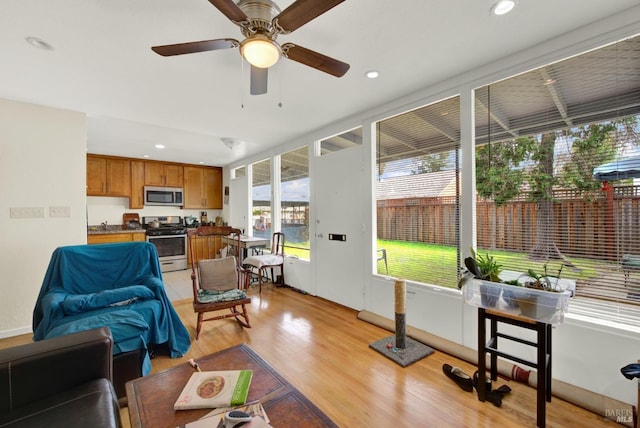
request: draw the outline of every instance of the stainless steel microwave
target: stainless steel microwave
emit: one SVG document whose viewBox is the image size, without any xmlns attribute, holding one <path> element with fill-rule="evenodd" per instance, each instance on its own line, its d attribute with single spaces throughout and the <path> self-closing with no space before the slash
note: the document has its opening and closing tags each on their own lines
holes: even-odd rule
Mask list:
<svg viewBox="0 0 640 428">
<path fill-rule="evenodd" d="M 144 186 L 144 205 L 171 206 L 184 206 L 184 201 L 183 188 L 164 187 Z"/>
</svg>

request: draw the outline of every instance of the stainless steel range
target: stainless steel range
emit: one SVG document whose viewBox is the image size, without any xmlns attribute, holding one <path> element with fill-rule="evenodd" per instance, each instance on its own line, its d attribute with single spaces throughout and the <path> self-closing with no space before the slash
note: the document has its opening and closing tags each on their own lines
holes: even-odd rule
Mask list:
<svg viewBox="0 0 640 428">
<path fill-rule="evenodd" d="M 176 216 L 150 216 L 148 217 L 143 217 L 143 227 L 146 231 L 146 240 L 155 245 L 158 253 L 162 272 L 184 270 L 188 268 L 187 257 L 187 230 L 183 223 L 182 217 Z"/>
</svg>

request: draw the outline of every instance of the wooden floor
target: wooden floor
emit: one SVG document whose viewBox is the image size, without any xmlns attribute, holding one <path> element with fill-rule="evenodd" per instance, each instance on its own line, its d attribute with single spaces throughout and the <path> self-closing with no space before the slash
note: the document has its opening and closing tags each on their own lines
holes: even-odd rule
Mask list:
<svg viewBox="0 0 640 428">
<path fill-rule="evenodd" d="M 262 296 L 252 289 L 250 313 L 253 329 L 241 329 L 234 320 L 222 320 L 205 323 L 198 341 L 192 340 L 191 350 L 182 358 L 174 359 L 161 355 L 152 360 L 154 373 L 242 342 L 247 344 L 302 392 L 341 427 L 535 427 L 535 389 L 521 384 L 499 378 L 494 386 L 508 384 L 514 391 L 505 397 L 501 409 L 487 402 L 479 402 L 475 393 L 465 392 L 443 374 L 441 366 L 445 363 L 459 367 L 471 376 L 476 367 L 438 351 L 404 369 L 367 346 L 371 343 L 393 334 L 359 319 L 356 312 L 319 298 L 301 294 L 291 289 L 269 286 L 263 287 Z M 595 427 L 616 425 L 600 416 L 554 397 L 547 405 L 547 427 Z M 174 307 L 194 338 L 195 318 L 189 300 L 174 301 Z M 0 348 L 31 341 L 30 334 L 0 340 Z"/>
</svg>

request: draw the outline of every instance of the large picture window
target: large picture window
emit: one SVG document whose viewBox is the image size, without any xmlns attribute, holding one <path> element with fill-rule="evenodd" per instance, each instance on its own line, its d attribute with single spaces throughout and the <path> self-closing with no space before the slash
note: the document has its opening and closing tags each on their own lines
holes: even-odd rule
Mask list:
<svg viewBox="0 0 640 428">
<path fill-rule="evenodd" d="M 309 178 L 309 146 L 304 147 L 281 154 L 280 192 L 281 200 L 281 231 L 285 233 L 286 254 L 297 256 L 301 259 L 310 260 L 309 225 L 309 203 L 310 199 Z"/>
<path fill-rule="evenodd" d="M 634 38 L 480 88 L 476 92 L 476 131 L 477 241 L 479 252 L 491 254 L 499 261 L 506 276 L 518 276 L 530 269 L 571 280 L 575 285 L 575 295 L 584 302 L 596 302 L 593 311 L 607 313 L 620 319 L 625 317 L 620 303 L 640 305 L 640 212 L 638 179 L 640 175 L 640 145 L 638 116 L 640 109 L 640 38 Z"/>
<path fill-rule="evenodd" d="M 272 195 L 271 188 L 271 159 L 268 159 L 252 164 L 252 216 L 250 225 L 252 229 L 253 236 L 271 239 L 271 216 L 272 212 L 271 207 L 271 199 Z"/>
<path fill-rule="evenodd" d="M 377 227 L 377 273 L 423 283 L 452 287 L 456 287 L 459 262 L 459 223 L 458 206 L 459 184 L 459 145 L 460 133 L 459 98 L 455 97 L 381 121 L 377 125 L 376 133 L 377 145 L 376 181 Z"/>
</svg>

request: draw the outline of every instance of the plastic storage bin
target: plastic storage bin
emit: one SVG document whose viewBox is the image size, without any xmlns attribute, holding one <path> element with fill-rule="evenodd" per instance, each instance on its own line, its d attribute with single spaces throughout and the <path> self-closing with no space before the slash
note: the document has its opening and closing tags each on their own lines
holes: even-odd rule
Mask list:
<svg viewBox="0 0 640 428">
<path fill-rule="evenodd" d="M 463 287 L 463 294 L 464 302 L 470 305 L 494 310 L 513 315 L 527 318 L 549 324 L 559 324 L 563 322 L 564 316 L 568 309 L 568 303 L 571 295 L 570 291 L 552 292 L 480 280 L 472 278 Z"/>
</svg>

